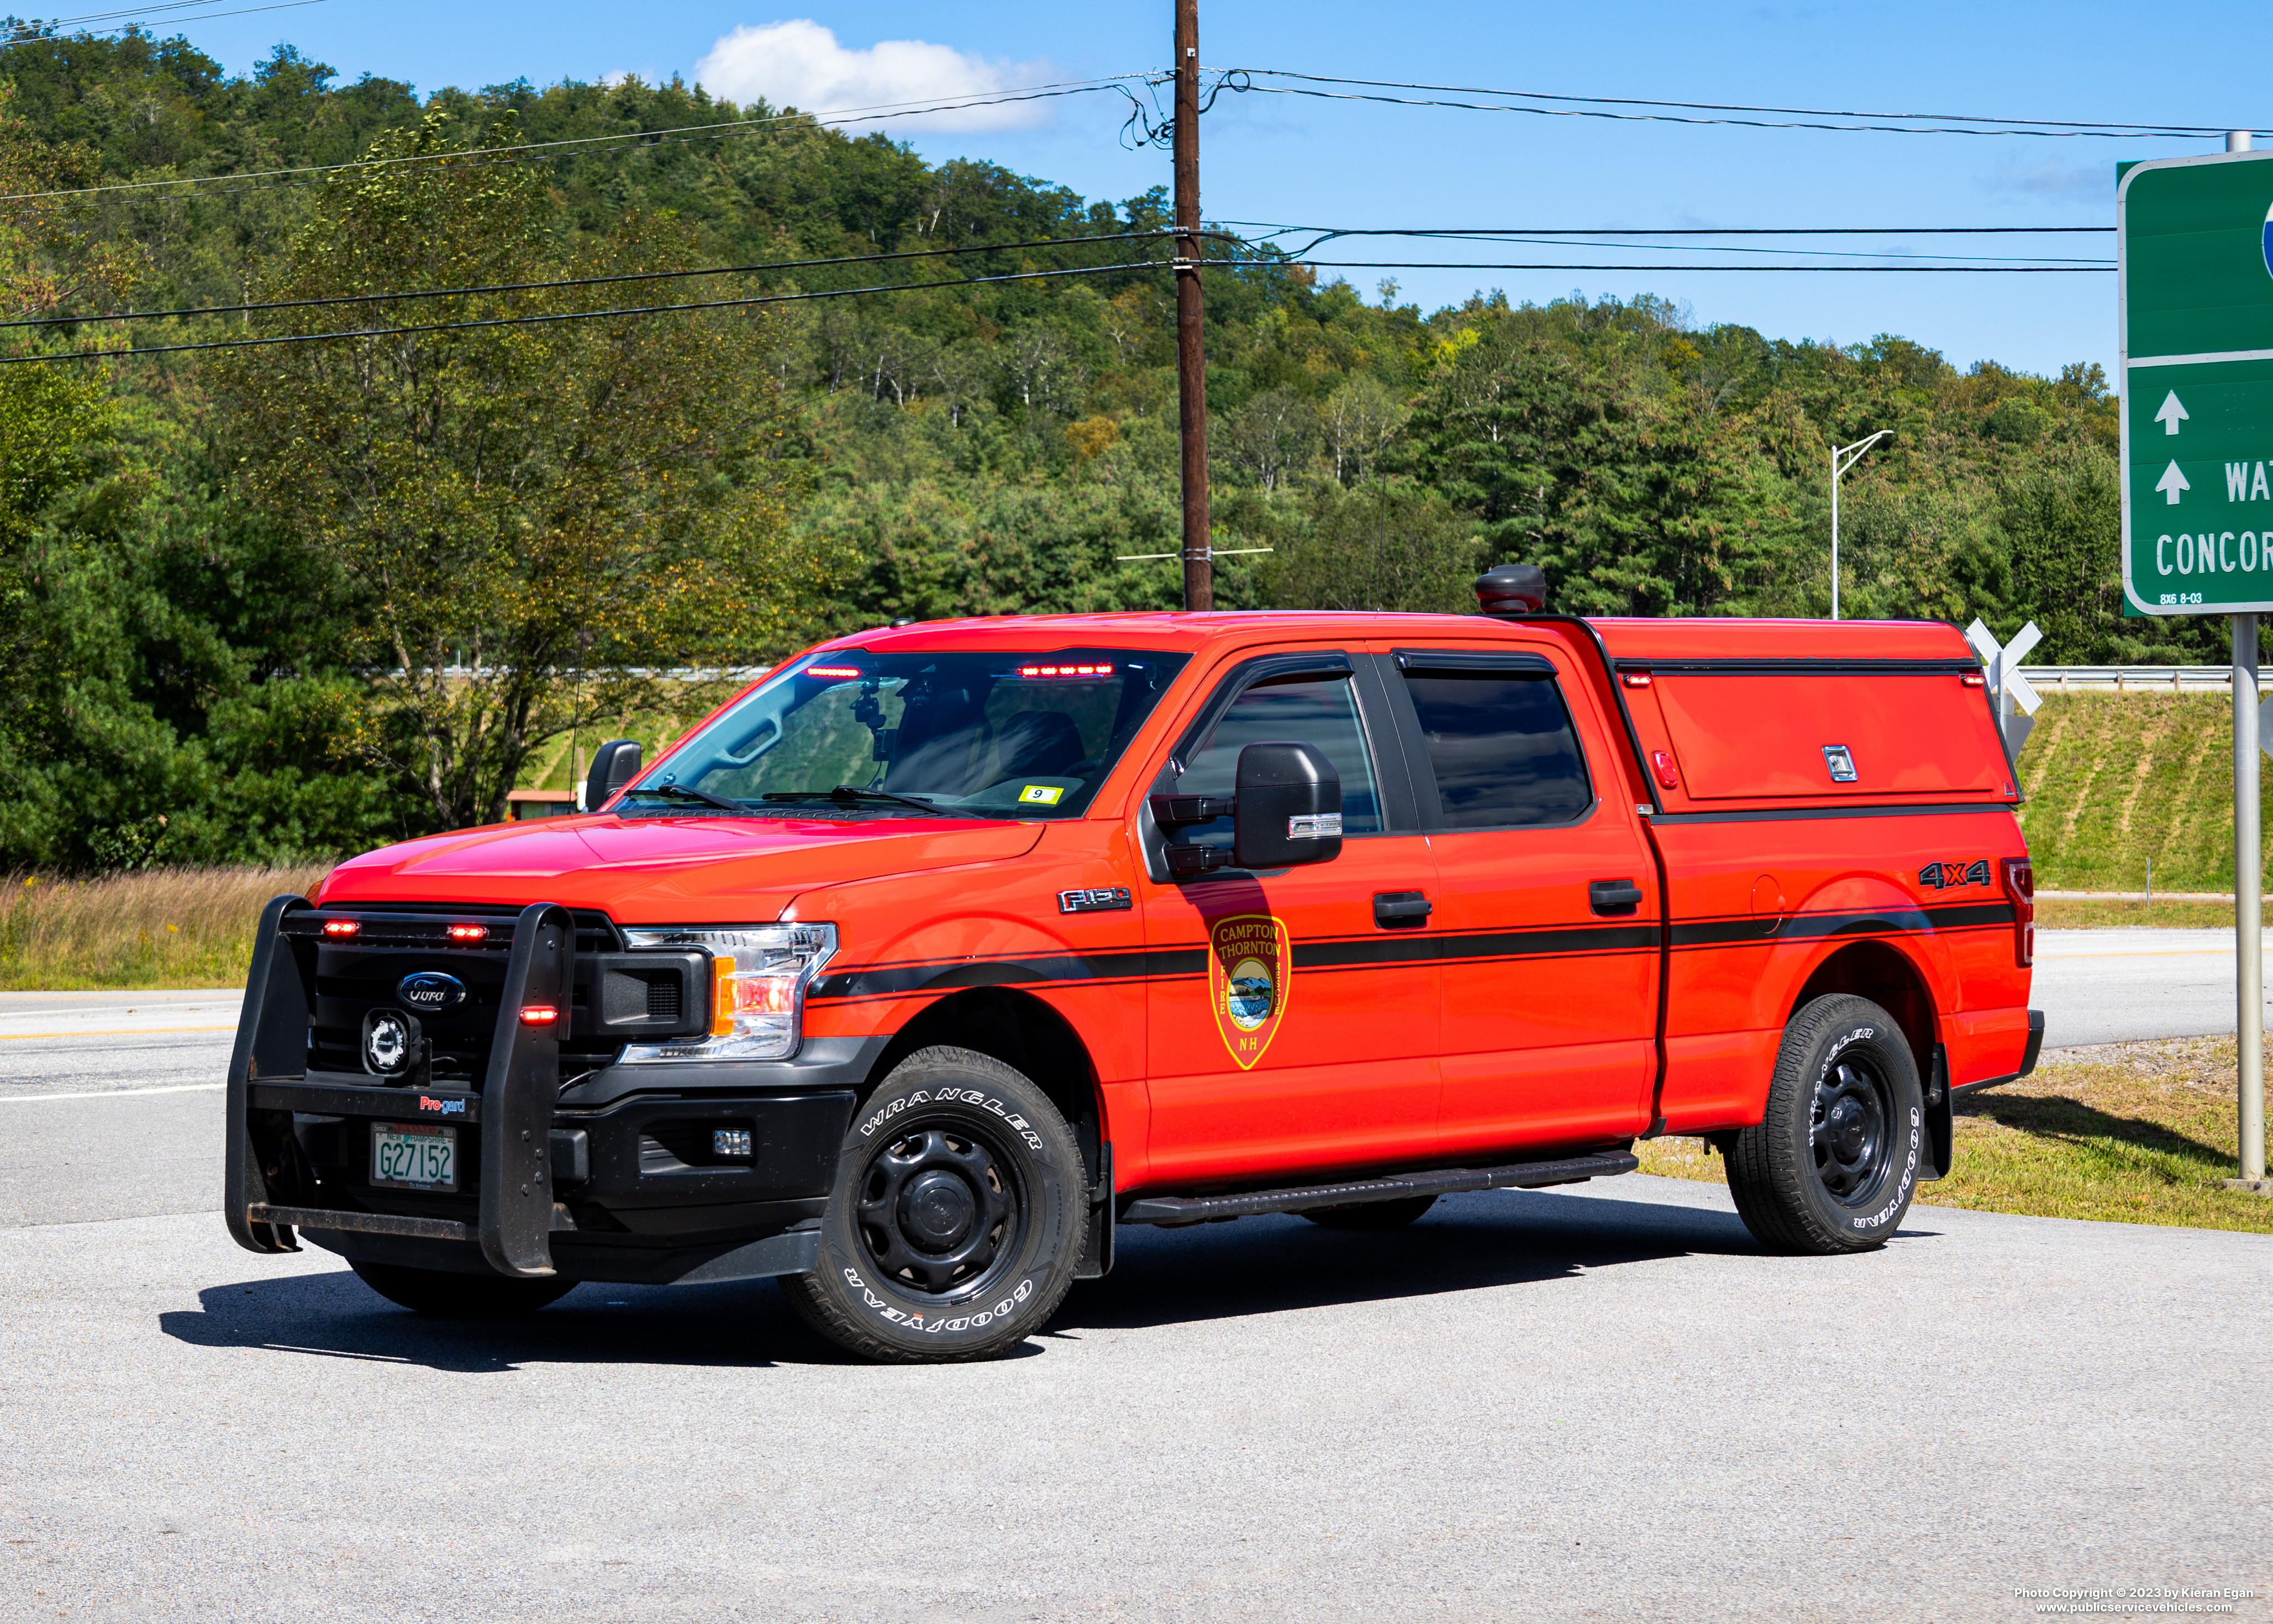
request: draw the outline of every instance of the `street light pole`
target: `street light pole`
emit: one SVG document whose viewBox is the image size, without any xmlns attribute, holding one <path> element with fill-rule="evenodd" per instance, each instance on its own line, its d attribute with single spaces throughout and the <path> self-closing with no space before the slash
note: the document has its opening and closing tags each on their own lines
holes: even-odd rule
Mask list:
<svg viewBox="0 0 2273 1624">
<path fill-rule="evenodd" d="M 1832 476 L 1831 620 L 1839 620 L 1839 500 L 1840 480 L 1843 474 L 1880 440 L 1892 433 L 1893 430 L 1881 430 L 1864 440 L 1845 447 L 1832 446 Z"/>
</svg>

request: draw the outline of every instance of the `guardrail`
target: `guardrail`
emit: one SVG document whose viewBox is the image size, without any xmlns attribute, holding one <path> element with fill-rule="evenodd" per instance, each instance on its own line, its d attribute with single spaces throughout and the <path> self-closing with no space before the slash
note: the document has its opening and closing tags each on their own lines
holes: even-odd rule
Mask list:
<svg viewBox="0 0 2273 1624">
<path fill-rule="evenodd" d="M 2228 665 L 2152 666 L 2054 666 L 2022 665 L 2020 673 L 2038 693 L 2046 696 L 2081 690 L 2149 693 L 2229 692 L 2232 669 Z M 2268 673 L 2261 668 L 2261 684 Z"/>
</svg>

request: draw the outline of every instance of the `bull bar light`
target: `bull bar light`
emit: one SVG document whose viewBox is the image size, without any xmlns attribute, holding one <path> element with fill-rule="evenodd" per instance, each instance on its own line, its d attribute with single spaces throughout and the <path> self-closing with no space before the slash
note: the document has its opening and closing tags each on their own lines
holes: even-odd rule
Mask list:
<svg viewBox="0 0 2273 1624">
<path fill-rule="evenodd" d="M 832 923 L 625 929 L 629 949 L 701 949 L 712 959 L 711 1024 L 708 1035 L 662 1043 L 628 1045 L 622 1056 L 623 1064 L 785 1059 L 795 1054 L 801 1041 L 802 1011 L 806 989 L 836 949 L 837 936 Z"/>
</svg>

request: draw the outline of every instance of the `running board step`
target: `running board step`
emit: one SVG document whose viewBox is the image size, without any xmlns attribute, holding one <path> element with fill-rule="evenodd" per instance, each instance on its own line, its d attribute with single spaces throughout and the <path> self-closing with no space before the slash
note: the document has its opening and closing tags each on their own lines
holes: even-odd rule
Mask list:
<svg viewBox="0 0 2273 1624">
<path fill-rule="evenodd" d="M 1190 1197 L 1152 1196 L 1137 1198 L 1118 1214 L 1120 1223 L 1177 1226 L 1259 1214 L 1500 1188 L 1540 1188 L 1632 1172 L 1639 1169 L 1638 1158 L 1623 1152 L 1605 1152 L 1574 1157 L 1482 1169 L 1458 1169 L 1415 1172 L 1383 1178 L 1312 1186 Z"/>
</svg>

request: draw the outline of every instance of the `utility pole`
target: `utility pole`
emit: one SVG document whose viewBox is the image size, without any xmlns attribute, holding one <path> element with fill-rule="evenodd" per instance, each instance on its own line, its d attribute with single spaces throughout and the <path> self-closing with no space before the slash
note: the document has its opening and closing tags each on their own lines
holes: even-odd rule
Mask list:
<svg viewBox="0 0 2273 1624">
<path fill-rule="evenodd" d="M 1199 65 L 1197 56 L 1197 0 L 1175 0 L 1173 143 L 1175 236 L 1174 245 L 1182 466 L 1183 598 L 1186 611 L 1212 609 L 1212 560 L 1209 508 L 1198 164 L 1199 117 Z"/>
</svg>

